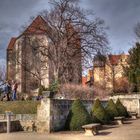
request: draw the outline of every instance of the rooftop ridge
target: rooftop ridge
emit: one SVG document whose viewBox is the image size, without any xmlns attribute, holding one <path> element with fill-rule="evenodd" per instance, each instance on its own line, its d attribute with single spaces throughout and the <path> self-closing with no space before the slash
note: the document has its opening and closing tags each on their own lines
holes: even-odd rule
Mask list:
<svg viewBox="0 0 140 140">
<path fill-rule="evenodd" d="M 12 50 L 16 41 L 17 38 L 16 37 L 12 37 L 8 45 L 7 50 Z"/>
</svg>

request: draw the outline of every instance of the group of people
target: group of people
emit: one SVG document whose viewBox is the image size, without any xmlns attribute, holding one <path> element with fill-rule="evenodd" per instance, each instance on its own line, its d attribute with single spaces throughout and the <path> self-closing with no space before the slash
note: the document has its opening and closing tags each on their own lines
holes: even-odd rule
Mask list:
<svg viewBox="0 0 140 140">
<path fill-rule="evenodd" d="M 17 100 L 17 90 L 18 86 L 17 82 L 13 80 L 14 81 L 6 81 L 4 84 L 3 91 L 1 99 L 2 102 L 4 99 L 5 97 L 7 101 L 13 100 L 13 101 Z"/>
</svg>

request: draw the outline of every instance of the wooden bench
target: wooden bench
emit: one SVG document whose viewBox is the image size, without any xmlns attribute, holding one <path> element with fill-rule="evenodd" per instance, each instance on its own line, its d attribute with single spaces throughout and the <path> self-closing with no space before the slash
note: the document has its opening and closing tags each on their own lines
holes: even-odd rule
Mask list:
<svg viewBox="0 0 140 140">
<path fill-rule="evenodd" d="M 134 112 L 129 112 L 129 113 L 132 118 L 133 119 L 137 119 L 138 117 L 138 113 Z"/>
<path fill-rule="evenodd" d="M 90 124 L 84 125 L 81 127 L 85 129 L 85 135 L 90 136 L 97 135 L 98 133 L 98 127 L 101 125 L 98 123 L 93 123 L 95 124 Z"/>
<path fill-rule="evenodd" d="M 125 117 L 123 116 L 119 116 L 121 117 L 114 117 L 114 120 L 115 124 L 122 125 Z"/>
</svg>

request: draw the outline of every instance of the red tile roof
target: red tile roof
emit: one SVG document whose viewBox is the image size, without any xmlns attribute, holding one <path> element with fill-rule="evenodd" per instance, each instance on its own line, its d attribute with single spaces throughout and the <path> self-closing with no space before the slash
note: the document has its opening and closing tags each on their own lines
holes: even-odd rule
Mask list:
<svg viewBox="0 0 140 140">
<path fill-rule="evenodd" d="M 121 55 L 109 55 L 108 58 L 109 56 L 109 60 L 112 65 L 117 65 L 118 64 L 121 57 Z"/>
<path fill-rule="evenodd" d="M 33 21 L 27 28 L 23 33 L 23 34 L 34 33 L 44 33 L 46 30 L 47 24 L 45 20 L 40 16 L 37 16 Z"/>
<path fill-rule="evenodd" d="M 10 50 L 12 50 L 16 41 L 16 38 L 14 37 L 12 37 L 10 41 L 7 49 Z"/>
</svg>

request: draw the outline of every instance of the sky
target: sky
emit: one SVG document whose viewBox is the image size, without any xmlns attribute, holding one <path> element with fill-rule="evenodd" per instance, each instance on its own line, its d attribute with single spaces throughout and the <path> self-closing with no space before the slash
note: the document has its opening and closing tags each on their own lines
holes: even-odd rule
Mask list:
<svg viewBox="0 0 140 140">
<path fill-rule="evenodd" d="M 135 40 L 134 27 L 140 20 L 139 14 L 140 12 L 140 0 L 80 0 L 80 5 L 82 8 L 94 10 L 95 16 L 99 17 L 104 20 L 105 20 L 106 26 L 110 28 L 107 31 L 108 39 L 110 43 L 109 46 L 111 47 L 111 51 L 114 53 L 118 53 L 123 51 L 126 53 L 134 44 Z M 42 10 L 50 8 L 50 3 L 49 5 L 48 0 L 0 0 L 0 64 L 4 64 L 6 59 L 6 49 L 11 37 L 14 37 L 18 36 L 22 26 L 28 23 L 29 24 L 28 22 L 31 16 L 35 16 Z"/>
</svg>

